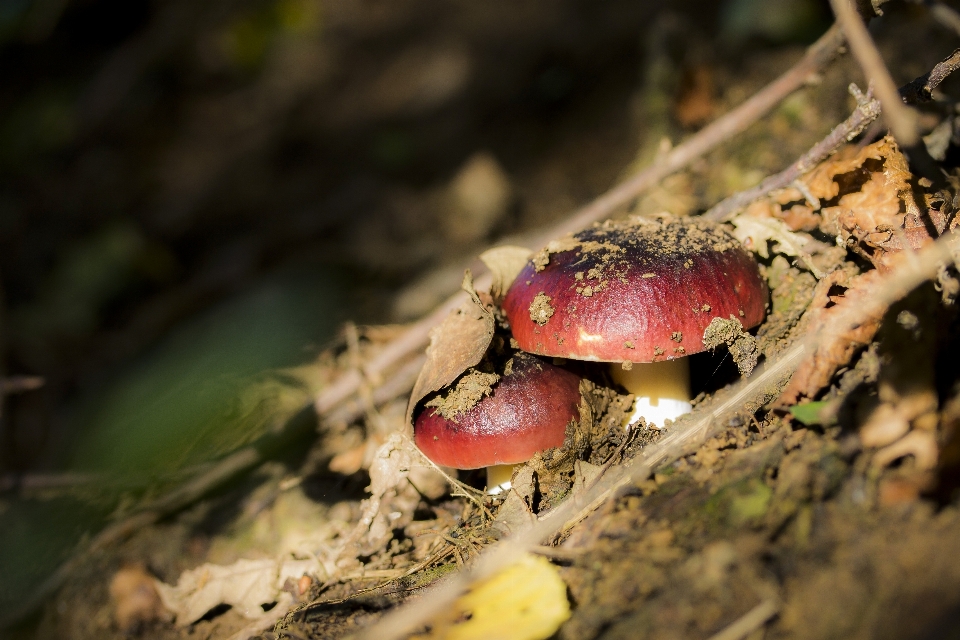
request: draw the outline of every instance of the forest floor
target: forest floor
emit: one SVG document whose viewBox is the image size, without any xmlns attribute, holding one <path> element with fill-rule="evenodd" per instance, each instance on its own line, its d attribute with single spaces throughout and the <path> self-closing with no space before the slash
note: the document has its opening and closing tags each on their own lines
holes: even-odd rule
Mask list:
<svg viewBox="0 0 960 640">
<path fill-rule="evenodd" d="M 7 287 L 15 338 L 7 369 L 41 374 L 56 361 L 45 396 L 11 398 L 6 439 L 43 468 L 88 471 L 70 460 L 66 424 L 91 424 L 113 415 L 86 398 L 122 382 L 166 330 L 261 277 L 318 264 L 330 269 L 344 309 L 327 315 L 322 343 L 264 371 L 245 372 L 236 403 L 215 407 L 235 431 L 191 434 L 191 444 L 132 488 L 81 484 L 0 495 L 0 518 L 50 507 L 46 522 L 70 518 L 75 503 L 88 519 L 44 567 L 71 560 L 55 587 L 7 632 L 13 638 L 331 638 L 351 636 L 438 592 L 532 521 L 593 494 L 603 481 L 626 478 L 589 508 L 567 516 L 532 548 L 562 582 L 562 603 L 536 601 L 548 630 L 509 638 L 960 638 L 960 416 L 960 326 L 956 270 L 940 268 L 927 282 L 876 310 L 869 304 L 919 252 L 956 223 L 960 139 L 953 78 L 920 111 L 919 126 L 947 180 L 936 184 L 913 171 L 893 139 L 876 125 L 793 184 L 758 198 L 726 227 L 756 255 L 771 297 L 763 324 L 691 359 L 694 412 L 662 430 L 620 426 L 629 396 L 601 369 L 582 368 L 588 408 L 564 445 L 521 466 L 506 497 L 485 496 L 480 472 L 461 472 L 454 481 L 424 460 L 410 442 L 407 405 L 422 349 L 382 374 L 363 374 L 358 394 L 316 413 L 312 402 L 340 380 L 364 370 L 461 285 L 463 273 L 490 244 L 523 245 L 604 189 L 650 164 L 754 93 L 801 57 L 805 46 L 749 38 L 725 56 L 721 35 L 695 20 L 619 6 L 592 15 L 576 46 L 564 51 L 564 33 L 593 9 L 570 2 L 555 13 L 533 2 L 504 25 L 496 9 L 438 13 L 413 0 L 361 16 L 346 10 L 324 14 L 323 64 L 307 70 L 327 79 L 322 91 L 287 77 L 245 85 L 244 100 L 278 91 L 280 105 L 250 117 L 283 121 L 245 148 L 226 145 L 244 125 L 217 123 L 232 93 L 183 99 L 179 121 L 157 126 L 197 135 L 148 152 L 166 159 L 165 180 L 136 220 L 145 255 L 176 255 L 181 264 L 110 299 L 98 329 L 79 338 L 59 324 L 25 329 L 23 322 L 51 311 L 30 297 L 28 277 Z M 856 108 L 848 84 L 866 85 L 861 69 L 850 54 L 842 56 L 757 123 L 616 210 L 615 215 L 695 215 L 789 165 Z M 951 54 L 956 38 L 919 7 L 894 4 L 871 30 L 896 81 L 902 86 Z M 423 618 L 414 637 L 430 638 L 489 621 L 477 605 L 452 616 Z M 812 336 L 826 336 L 793 375 L 757 383 L 768 367 Z M 256 450 L 241 470 L 181 498 L 162 501 L 232 456 Z M 2 585 L 3 606 L 37 592 L 43 577 L 24 569 Z M 26 426 L 44 402 L 62 407 L 44 439 L 33 440 Z M 152 439 L 129 454 L 116 446 L 126 480 L 138 464 L 154 464 Z M 106 427 L 84 446 L 109 450 L 120 431 Z M 61 255 L 54 240 L 22 231 L 47 256 Z M 669 451 L 668 444 L 704 423 L 708 434 Z M 82 169 L 64 162 L 55 177 L 75 187 Z M 872 310 L 836 338 L 838 317 Z M 2 266 L 12 279 L 26 268 L 19 251 Z M 333 149 L 293 148 L 311 135 L 326 141 Z M 636 33 L 644 20 L 654 25 L 637 54 Z M 95 160 L 92 143 L 80 139 L 75 156 Z M 116 196 L 122 208 L 145 196 L 134 191 Z M 242 221 L 226 242 L 221 218 Z M 122 532 L 101 545 L 97 536 L 113 524 Z M 268 222 L 272 191 L 284 213 Z M 734 409 L 710 413 L 729 397 L 742 398 Z M 360 71 L 351 75 L 332 70 L 352 59 Z M 663 450 L 648 473 L 629 473 Z M 394 24 L 393 42 L 370 48 Z M 137 406 L 138 421 L 158 405 Z M 510 342 L 501 322 L 493 339 Z M 191 175 L 194 159 L 208 168 Z"/>
</svg>

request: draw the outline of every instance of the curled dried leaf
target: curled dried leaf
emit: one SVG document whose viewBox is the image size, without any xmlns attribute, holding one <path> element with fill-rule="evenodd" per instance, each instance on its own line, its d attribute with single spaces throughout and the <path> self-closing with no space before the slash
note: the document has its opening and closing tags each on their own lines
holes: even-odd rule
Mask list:
<svg viewBox="0 0 960 640">
<path fill-rule="evenodd" d="M 449 386 L 465 371 L 481 361 L 491 342 L 494 334 L 494 317 L 482 302 L 470 283 L 470 291 L 474 294 L 430 332 L 430 343 L 426 352 L 427 359 L 414 386 L 407 409 L 406 417 L 409 424 L 417 403 L 429 394 Z"/>
<path fill-rule="evenodd" d="M 219 565 L 208 563 L 184 572 L 179 578 L 176 586 L 171 586 L 156 580 L 154 584 L 165 607 L 176 615 L 177 625 L 186 625 L 196 621 L 211 609 L 222 604 L 229 604 L 243 616 L 252 619 L 274 620 L 288 610 L 293 601 L 288 593 L 283 592 L 283 585 L 289 577 L 297 581 L 304 575 L 326 576 L 318 560 L 285 559 L 242 559 L 230 565 Z M 264 605 L 278 603 L 265 613 Z"/>
<path fill-rule="evenodd" d="M 514 280 L 533 255 L 532 251 L 524 247 L 505 245 L 492 248 L 481 254 L 480 258 L 490 271 L 493 277 L 493 281 L 490 292 L 495 302 L 499 303 Z"/>
<path fill-rule="evenodd" d="M 809 236 L 792 231 L 782 220 L 775 218 L 762 218 L 745 214 L 736 217 L 731 221 L 735 228 L 733 235 L 748 248 L 764 258 L 769 257 L 768 242 L 774 243 L 774 252 L 792 256 L 801 256 L 808 255 L 805 247 L 813 241 Z"/>
<path fill-rule="evenodd" d="M 838 154 L 839 158 L 823 163 L 808 176 L 807 186 L 820 197 L 835 201 L 822 209 L 821 231 L 837 236 L 839 241 L 881 269 L 889 269 L 897 254 L 905 249 L 916 250 L 931 242 L 947 228 L 949 222 L 939 195 L 926 192 L 924 182 L 911 174 L 908 163 L 892 137 L 888 136 L 854 153 L 849 148 Z"/>
</svg>

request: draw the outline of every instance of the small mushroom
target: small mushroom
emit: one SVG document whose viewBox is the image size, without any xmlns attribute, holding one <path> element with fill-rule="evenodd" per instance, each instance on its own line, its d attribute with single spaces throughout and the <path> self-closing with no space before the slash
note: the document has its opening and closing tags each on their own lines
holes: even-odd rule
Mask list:
<svg viewBox="0 0 960 640">
<path fill-rule="evenodd" d="M 688 355 L 705 350 L 702 340 L 704 331 L 715 317 L 739 319 L 745 329 L 759 324 L 764 316 L 768 290 L 755 260 L 735 238 L 718 225 L 702 219 L 663 217 L 656 219 L 635 218 L 599 224 L 550 245 L 528 263 L 507 292 L 503 306 L 519 348 L 535 354 L 612 363 L 611 376 L 637 397 L 629 424 L 643 416 L 648 424 L 659 425 L 691 410 Z"/>
<path fill-rule="evenodd" d="M 517 353 L 505 372 L 492 387 L 492 391 L 470 406 L 461 410 L 428 404 L 414 420 L 414 440 L 422 452 L 436 464 L 459 469 L 487 468 L 487 485 L 489 493 L 497 493 L 510 487 L 510 481 L 515 466 L 528 460 L 537 452 L 564 444 L 567 424 L 579 418 L 580 376 L 527 353 Z"/>
</svg>

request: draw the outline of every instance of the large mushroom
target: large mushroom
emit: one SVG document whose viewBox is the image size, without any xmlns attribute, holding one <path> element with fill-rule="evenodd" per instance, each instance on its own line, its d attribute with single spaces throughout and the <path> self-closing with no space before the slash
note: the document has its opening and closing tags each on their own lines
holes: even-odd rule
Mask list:
<svg viewBox="0 0 960 640">
<path fill-rule="evenodd" d="M 421 451 L 436 464 L 461 469 L 487 468 L 487 490 L 495 494 L 508 487 L 515 466 L 528 460 L 537 452 L 564 444 L 567 425 L 579 418 L 580 390 L 580 376 L 532 355 L 519 352 L 508 361 L 502 376 L 470 371 L 448 392 L 429 401 L 414 421 L 414 440 Z"/>
<path fill-rule="evenodd" d="M 610 370 L 615 380 L 637 397 L 629 424 L 643 416 L 648 424 L 659 425 L 691 410 L 688 361 L 684 357 L 704 350 L 703 333 L 715 318 L 736 319 L 747 329 L 760 323 L 764 316 L 768 290 L 752 255 L 721 226 L 702 219 L 666 217 L 651 219 L 636 217 L 623 221 L 607 221 L 553 243 L 533 257 L 510 286 L 502 305 L 520 349 L 540 355 L 614 363 Z"/>
</svg>

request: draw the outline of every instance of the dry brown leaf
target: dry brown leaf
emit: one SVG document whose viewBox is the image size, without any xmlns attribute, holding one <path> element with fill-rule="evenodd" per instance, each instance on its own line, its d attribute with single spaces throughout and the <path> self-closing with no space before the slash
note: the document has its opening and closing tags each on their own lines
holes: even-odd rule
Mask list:
<svg viewBox="0 0 960 640">
<path fill-rule="evenodd" d="M 892 138 L 888 136 L 854 153 L 855 147 L 847 147 L 806 176 L 805 183 L 809 191 L 816 197 L 827 200 L 838 198 L 835 203 L 822 209 L 821 230 L 836 236 L 851 249 L 868 259 L 879 269 L 889 269 L 896 253 L 908 248 L 915 250 L 930 242 L 947 228 L 948 220 L 941 210 L 938 196 L 924 192 L 921 183 L 910 173 L 907 161 Z M 782 203 L 790 195 L 786 191 L 779 195 Z"/>
<path fill-rule="evenodd" d="M 505 245 L 492 248 L 481 254 L 480 258 L 490 271 L 493 277 L 490 293 L 494 301 L 499 304 L 507 290 L 533 255 L 532 251 L 524 247 Z"/>
<path fill-rule="evenodd" d="M 370 554 L 381 548 L 392 538 L 394 529 L 403 527 L 412 520 L 413 512 L 420 500 L 420 494 L 408 480 L 411 470 L 419 463 L 420 455 L 411 441 L 395 432 L 377 451 L 369 469 L 370 483 L 368 490 L 371 495 L 361 503 L 361 513 L 359 521 L 352 532 L 342 542 L 340 559 L 355 560 L 357 556 Z"/>
<path fill-rule="evenodd" d="M 463 372 L 481 361 L 489 346 L 494 334 L 494 319 L 492 313 L 482 304 L 478 295 L 472 288 L 472 283 L 464 279 L 471 297 L 430 332 L 430 344 L 426 351 L 427 359 L 414 386 L 407 408 L 406 418 L 409 425 L 416 404 L 429 394 L 442 389 L 454 382 Z"/>
<path fill-rule="evenodd" d="M 930 184 L 911 175 L 908 163 L 892 137 L 888 136 L 863 148 L 848 145 L 809 172 L 792 186 L 778 191 L 748 207 L 745 215 L 751 218 L 776 219 L 789 229 L 810 231 L 818 226 L 821 232 L 836 236 L 838 243 L 867 259 L 881 270 L 890 270 L 899 253 L 907 249 L 916 250 L 931 242 L 950 226 L 942 196 L 925 190 Z"/>
<path fill-rule="evenodd" d="M 879 328 L 881 316 L 878 315 L 850 330 L 838 335 L 827 335 L 815 351 L 800 365 L 774 406 L 781 409 L 795 405 L 802 399 L 814 397 L 827 386 L 839 368 L 848 364 L 858 350 L 870 343 Z M 808 310 L 798 326 L 797 331 L 808 334 L 822 333 L 824 328 L 829 325 L 834 317 L 842 313 L 851 305 L 860 306 L 870 286 L 882 276 L 876 270 L 852 277 L 841 269 L 829 274 L 818 283 L 814 291 L 814 297 Z M 830 290 L 838 286 L 847 288 L 842 296 L 830 296 Z"/>
<path fill-rule="evenodd" d="M 847 145 L 805 175 L 802 180 L 809 193 L 820 200 L 829 200 L 839 196 L 841 185 L 834 179 L 838 176 L 851 173 L 862 167 L 865 161 L 869 159 L 882 159 L 884 150 L 883 146 L 884 140 L 862 148 L 855 145 Z M 792 200 L 799 201 L 805 198 L 795 187 L 784 191 L 779 201 L 784 204 Z"/>
</svg>

